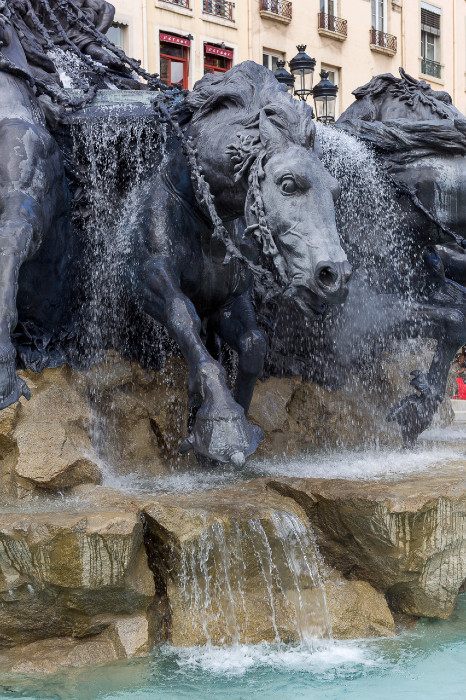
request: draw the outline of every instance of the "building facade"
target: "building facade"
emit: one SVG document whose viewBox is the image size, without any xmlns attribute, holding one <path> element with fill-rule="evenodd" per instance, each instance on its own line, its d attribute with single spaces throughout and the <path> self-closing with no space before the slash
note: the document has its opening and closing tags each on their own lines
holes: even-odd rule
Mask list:
<svg viewBox="0 0 466 700">
<path fill-rule="evenodd" d="M 466 0 L 294 0 L 136 0 L 113 0 L 117 10 L 113 31 L 126 50 L 142 60 L 145 67 L 160 74 L 163 81 L 190 89 L 205 72 L 221 73 L 242 60 L 251 59 L 274 70 L 278 59 L 290 60 L 297 52 L 297 44 L 306 44 L 308 54 L 316 59 L 314 85 L 319 79 L 318 74 L 323 69 L 330 71 L 330 79 L 339 86 L 337 116 L 353 102 L 352 91 L 378 74 L 390 72 L 397 76 L 399 65 L 415 77 L 430 82 L 433 88 L 448 91 L 459 109 L 466 113 Z"/>
</svg>

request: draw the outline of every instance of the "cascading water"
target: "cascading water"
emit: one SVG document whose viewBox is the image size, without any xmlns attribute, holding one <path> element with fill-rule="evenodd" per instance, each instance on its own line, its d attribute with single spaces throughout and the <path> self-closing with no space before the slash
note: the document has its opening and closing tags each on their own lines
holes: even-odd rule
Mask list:
<svg viewBox="0 0 466 700">
<path fill-rule="evenodd" d="M 313 645 L 316 640 L 331 639 L 331 628 L 321 570 L 323 565 L 311 530 L 295 513 L 273 510 L 269 520 L 259 518 L 220 520 L 205 525 L 199 535 L 182 543 L 176 573 L 168 584 L 172 614 L 171 627 L 171 641 L 174 646 L 250 644 L 265 641 L 277 643 L 294 641 Z"/>
<path fill-rule="evenodd" d="M 93 428 L 93 446 L 105 472 L 111 472 L 115 466 L 112 446 L 116 441 L 116 428 L 111 396 L 102 397 L 102 386 L 107 383 L 116 361 L 114 350 L 130 360 L 133 356 L 132 331 L 143 335 L 144 318 L 135 321 L 138 310 L 130 303 L 132 280 L 130 276 L 133 267 L 127 261 L 136 242 L 133 233 L 141 228 L 142 208 L 140 204 L 151 173 L 162 164 L 165 154 L 165 128 L 156 122 L 155 116 L 146 110 L 144 114 L 132 114 L 129 107 L 122 116 L 121 106 L 112 106 L 110 92 L 109 103 L 99 107 L 99 114 L 76 116 L 72 126 L 73 151 L 77 169 L 74 198 L 76 219 L 81 241 L 80 295 L 85 301 L 79 310 L 81 334 L 79 353 L 79 361 L 87 368 L 99 363 L 91 378 L 90 395 L 94 415 Z M 162 328 L 153 323 L 150 332 L 150 352 L 161 357 L 166 336 Z"/>
</svg>

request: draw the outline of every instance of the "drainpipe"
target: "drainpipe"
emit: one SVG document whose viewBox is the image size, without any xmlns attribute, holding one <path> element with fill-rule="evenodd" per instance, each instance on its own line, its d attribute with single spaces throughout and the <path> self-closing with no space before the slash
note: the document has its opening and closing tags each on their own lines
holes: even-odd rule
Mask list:
<svg viewBox="0 0 466 700">
<path fill-rule="evenodd" d="M 248 59 L 253 61 L 252 48 L 253 44 L 252 37 L 252 0 L 248 0 Z"/>
<path fill-rule="evenodd" d="M 148 70 L 148 48 L 147 25 L 147 0 L 142 0 L 142 30 L 143 40 L 142 38 L 143 44 L 143 66 L 145 70 Z"/>
<path fill-rule="evenodd" d="M 455 20 L 456 20 L 455 14 L 456 6 L 456 0 L 452 0 L 452 4 L 453 8 L 452 11 L 453 33 L 453 104 L 457 105 L 456 104 L 456 24 Z"/>
</svg>

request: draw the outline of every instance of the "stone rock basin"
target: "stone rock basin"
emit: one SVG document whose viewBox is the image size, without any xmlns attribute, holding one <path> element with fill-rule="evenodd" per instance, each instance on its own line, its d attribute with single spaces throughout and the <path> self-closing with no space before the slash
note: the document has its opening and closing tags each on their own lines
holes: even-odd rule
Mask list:
<svg viewBox="0 0 466 700">
<path fill-rule="evenodd" d="M 154 644 L 167 641 L 176 646 L 292 641 L 310 637 L 342 639 L 392 636 L 401 623 L 420 617 L 449 617 L 466 576 L 465 524 L 466 500 L 464 461 L 459 460 L 427 473 L 405 476 L 391 482 L 279 477 L 257 479 L 225 488 L 190 494 L 127 494 L 107 487 L 77 486 L 74 497 L 79 496 L 79 513 L 75 501 L 65 501 L 63 511 L 4 513 L 0 527 L 1 643 L 1 668 L 22 673 L 53 672 L 64 666 L 79 666 L 147 654 Z"/>
<path fill-rule="evenodd" d="M 207 471 L 193 465 L 192 458 L 176 456 L 177 438 L 186 428 L 187 414 L 182 394 L 187 372 L 183 363 L 173 357 L 159 373 L 148 372 L 115 357 L 88 373 L 62 368 L 24 377 L 36 387 L 26 412 L 22 401 L 0 415 L 0 469 L 4 485 L 0 523 L 0 670 L 17 678 L 150 655 L 154 645 L 177 649 L 259 648 L 263 645 L 315 645 L 331 641 L 394 637 L 421 618 L 450 618 L 466 577 L 466 440 L 461 426 L 434 429 L 414 451 L 402 451 L 383 434 L 382 446 L 356 449 L 354 436 L 370 418 L 365 401 L 359 414 L 356 401 L 335 402 L 307 381 L 274 379 L 260 384 L 250 413 L 267 434 L 259 458 L 248 463 L 244 471 Z M 326 451 L 323 429 L 316 422 L 318 443 L 309 445 L 310 423 L 321 413 L 325 415 L 332 439 L 338 422 L 349 442 L 338 451 Z M 104 408 L 96 411 L 89 385 Z M 279 457 L 280 444 L 288 457 Z"/>
</svg>

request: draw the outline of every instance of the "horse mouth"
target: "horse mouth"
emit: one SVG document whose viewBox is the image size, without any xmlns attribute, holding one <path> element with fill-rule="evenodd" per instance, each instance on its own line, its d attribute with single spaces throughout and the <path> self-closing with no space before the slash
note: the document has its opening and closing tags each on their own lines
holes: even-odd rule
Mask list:
<svg viewBox="0 0 466 700">
<path fill-rule="evenodd" d="M 302 312 L 308 317 L 314 318 L 318 318 L 322 316 L 326 310 L 327 304 L 316 294 L 311 290 L 303 286 L 289 286 L 284 294 L 284 298 L 290 301 Z"/>
</svg>

